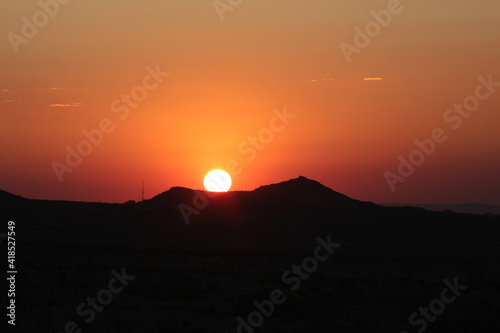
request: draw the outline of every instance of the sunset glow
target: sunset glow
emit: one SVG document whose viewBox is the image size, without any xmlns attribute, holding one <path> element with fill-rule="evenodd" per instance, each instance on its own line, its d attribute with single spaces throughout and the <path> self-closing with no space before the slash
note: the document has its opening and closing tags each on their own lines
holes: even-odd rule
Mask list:
<svg viewBox="0 0 500 333">
<path fill-rule="evenodd" d="M 38 12 L 43 11 L 38 1 L 1 1 L 0 6 L 1 33 L 0 102 L 1 144 L 0 189 L 30 198 L 120 202 L 138 198 L 143 180 L 147 198 L 176 186 L 199 188 L 201 176 L 216 164 L 231 173 L 234 190 L 246 190 L 304 175 L 351 197 L 375 202 L 428 203 L 453 203 L 476 202 L 500 204 L 499 150 L 500 96 L 500 2 L 484 0 L 398 1 L 399 6 L 387 6 L 395 1 L 327 1 L 251 0 L 221 11 L 210 1 L 138 1 L 108 2 L 92 0 L 66 2 L 44 25 Z M 399 174 L 400 156 L 408 161 L 416 146 L 415 141 L 428 139 L 440 127 L 447 141 L 437 144 L 433 153 L 407 177 Z M 474 111 L 453 111 L 455 105 L 471 102 L 481 78 L 491 83 L 478 91 L 485 97 Z M 273 109 L 286 109 L 297 118 L 273 121 Z M 239 171 L 236 175 L 226 166 L 232 161 Z M 387 180 L 386 171 L 396 176 Z"/>
</svg>

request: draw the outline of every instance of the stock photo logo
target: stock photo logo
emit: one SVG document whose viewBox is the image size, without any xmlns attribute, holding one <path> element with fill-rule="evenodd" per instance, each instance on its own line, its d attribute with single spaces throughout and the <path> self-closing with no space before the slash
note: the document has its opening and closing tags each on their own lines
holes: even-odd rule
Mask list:
<svg viewBox="0 0 500 333">
<path fill-rule="evenodd" d="M 402 155 L 398 155 L 399 164 L 396 173 L 389 171 L 384 172 L 384 177 L 392 193 L 396 190 L 396 184 L 403 183 L 415 172 L 417 167 L 423 165 L 427 158 L 431 157 L 443 143 L 449 139 L 445 129 L 438 127 L 432 130 L 430 137 L 420 140 L 416 138 L 414 142 L 417 147 L 409 154 L 407 158 Z M 500 85 L 500 81 L 493 81 L 493 74 L 489 74 L 487 78 L 481 75 L 476 79 L 480 82 L 476 87 L 473 95 L 468 96 L 459 104 L 454 104 L 452 108 L 448 108 L 443 112 L 442 117 L 443 121 L 455 131 L 461 128 L 464 121 L 472 116 L 474 112 L 478 110 L 483 102 L 489 99 Z"/>
<path fill-rule="evenodd" d="M 224 22 L 226 13 L 231 12 L 232 12 L 245 1 L 243 0 L 214 0 L 212 3 L 219 18 L 221 22 Z"/>
<path fill-rule="evenodd" d="M 459 284 L 456 276 L 452 283 L 446 279 L 443 281 L 446 287 L 441 291 L 439 299 L 438 297 L 429 302 L 428 306 L 424 307 L 420 307 L 418 312 L 412 313 L 409 317 L 409 324 L 414 327 L 418 327 L 416 329 L 418 333 L 422 333 L 426 330 L 430 323 L 436 321 L 437 317 L 445 311 L 447 305 L 449 305 L 456 301 L 457 299 L 468 286 Z M 407 331 L 402 331 L 399 333 L 410 333 Z"/>
<path fill-rule="evenodd" d="M 20 46 L 28 44 L 30 40 L 36 37 L 42 29 L 50 23 L 50 21 L 56 17 L 63 7 L 71 2 L 71 0 L 41 0 L 37 2 L 40 8 L 30 18 L 25 16 L 21 17 L 22 25 L 20 29 L 20 34 L 13 32 L 8 32 L 7 37 L 13 49 L 16 54 L 20 52 Z"/>
<path fill-rule="evenodd" d="M 184 203 L 179 204 L 178 208 L 186 224 L 190 225 L 190 215 L 197 215 L 210 204 L 209 198 L 213 198 L 219 192 L 227 192 L 231 186 L 231 176 L 237 176 L 242 172 L 243 168 L 238 160 L 231 160 L 226 163 L 227 172 L 223 170 L 214 170 L 205 175 L 204 182 L 205 187 L 208 192 L 197 191 L 193 197 L 191 205 Z M 249 155 L 244 159 L 249 163 L 255 160 L 259 152 L 264 150 L 270 144 L 274 141 L 276 135 L 284 130 L 297 115 L 289 113 L 285 106 L 282 111 L 275 108 L 272 111 L 274 116 L 270 119 L 268 127 L 264 127 L 260 129 L 256 136 L 249 136 L 237 146 L 237 152 L 242 156 Z"/>
<path fill-rule="evenodd" d="M 66 156 L 63 163 L 54 160 L 51 165 L 54 172 L 59 182 L 64 182 L 63 174 L 67 173 L 71 173 L 83 162 L 84 158 L 90 155 L 94 149 L 103 143 L 105 134 L 110 134 L 116 129 L 116 125 L 114 124 L 112 119 L 106 117 L 101 119 L 97 128 L 89 130 L 83 128 L 82 134 L 85 138 L 78 142 L 75 149 L 69 145 L 66 146 Z M 146 67 L 147 74 L 143 77 L 142 85 L 138 85 L 132 88 L 129 94 L 123 94 L 111 103 L 111 111 L 119 115 L 119 119 L 123 121 L 129 116 L 131 110 L 136 108 L 147 98 L 148 94 L 159 86 L 170 73 L 161 71 L 159 63 L 154 70 L 151 66 Z"/>
<path fill-rule="evenodd" d="M 361 29 L 358 25 L 353 28 L 355 34 L 353 39 L 353 43 L 341 42 L 339 46 L 348 64 L 352 62 L 352 58 L 353 54 L 360 54 L 362 50 L 369 46 L 373 39 L 374 39 L 380 35 L 384 29 L 388 27 L 392 21 L 394 16 L 403 13 L 404 8 L 400 0 L 389 0 L 387 4 L 387 8 L 378 11 L 372 10 L 370 13 L 372 19 L 365 24 L 364 29 Z"/>
<path fill-rule="evenodd" d="M 286 270 L 282 275 L 281 281 L 288 287 L 291 292 L 297 291 L 300 287 L 302 282 L 308 279 L 318 268 L 320 262 L 326 261 L 341 244 L 332 242 L 330 234 L 324 239 L 318 236 L 316 240 L 318 244 L 314 250 L 314 255 L 304 258 L 300 265 L 292 265 L 291 269 Z M 252 333 L 264 324 L 265 318 L 271 317 L 275 310 L 276 306 L 284 304 L 287 298 L 283 290 L 278 287 L 270 292 L 268 299 L 261 301 L 254 300 L 252 303 L 256 310 L 248 314 L 246 318 L 240 316 L 236 318 L 238 325 L 236 332 L 241 333 Z"/>
<path fill-rule="evenodd" d="M 105 308 L 111 304 L 115 296 L 123 292 L 125 287 L 129 285 L 130 281 L 132 281 L 137 277 L 132 275 L 128 275 L 125 268 L 122 268 L 120 273 L 114 269 L 111 272 L 113 276 L 109 281 L 107 287 L 99 290 L 95 297 L 87 297 L 85 301 L 77 305 L 75 312 L 83 319 L 86 324 L 91 324 L 95 319 L 98 313 L 102 312 Z M 60 333 L 73 332 L 81 332 L 83 331 L 78 323 L 74 321 L 68 321 L 64 326 L 64 330 Z"/>
</svg>

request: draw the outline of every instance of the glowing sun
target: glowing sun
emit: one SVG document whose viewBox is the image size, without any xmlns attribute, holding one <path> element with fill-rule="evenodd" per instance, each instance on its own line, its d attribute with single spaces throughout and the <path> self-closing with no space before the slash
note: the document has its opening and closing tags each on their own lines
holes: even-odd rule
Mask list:
<svg viewBox="0 0 500 333">
<path fill-rule="evenodd" d="M 230 188 L 232 183 L 230 175 L 226 171 L 219 169 L 215 169 L 209 172 L 208 172 L 204 179 L 204 185 L 207 191 L 216 192 L 227 192 Z"/>
</svg>

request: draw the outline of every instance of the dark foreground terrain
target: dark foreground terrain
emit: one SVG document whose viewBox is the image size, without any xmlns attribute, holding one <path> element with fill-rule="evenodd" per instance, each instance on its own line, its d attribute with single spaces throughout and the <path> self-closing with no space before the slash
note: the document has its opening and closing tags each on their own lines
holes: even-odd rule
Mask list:
<svg viewBox="0 0 500 333">
<path fill-rule="evenodd" d="M 195 208 L 193 198 L 197 192 L 189 189 L 177 187 L 140 203 L 112 204 L 29 200 L 0 191 L 2 225 L 11 220 L 16 222 L 16 332 L 368 332 L 498 332 L 500 313 L 500 217 L 428 211 L 410 207 L 384 207 L 351 199 L 303 176 L 283 183 L 260 187 L 254 191 L 222 193 L 198 206 L 188 225 L 179 210 L 179 203 Z M 6 241 L 2 239 L 2 253 L 6 253 Z"/>
</svg>

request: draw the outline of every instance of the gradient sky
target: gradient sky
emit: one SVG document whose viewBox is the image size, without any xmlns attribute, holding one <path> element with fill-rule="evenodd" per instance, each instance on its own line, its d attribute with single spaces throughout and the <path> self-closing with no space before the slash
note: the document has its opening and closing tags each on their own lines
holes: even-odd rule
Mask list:
<svg viewBox="0 0 500 333">
<path fill-rule="evenodd" d="M 401 0 L 402 10 L 348 63 L 339 46 L 342 42 L 354 44 L 355 27 L 364 28 L 373 18 L 369 12 L 385 9 L 390 1 L 320 0 L 245 0 L 224 14 L 222 22 L 211 0 L 71 0 L 15 52 L 8 34 L 22 35 L 23 17 L 31 21 L 40 8 L 37 0 L 4 0 L 0 4 L 0 189 L 30 198 L 118 202 L 138 198 L 143 179 L 147 198 L 175 186 L 202 188 L 204 174 L 214 168 L 226 168 L 227 161 L 237 160 L 242 171 L 233 177 L 233 190 L 246 190 L 304 175 L 353 198 L 375 202 L 426 203 L 455 203 L 476 202 L 500 204 L 500 86 L 455 130 L 442 119 L 445 111 L 475 93 L 479 75 L 500 82 L 500 2 L 496 0 Z M 429 138 L 435 128 L 443 128 L 448 138 L 393 192 L 389 187 L 383 172 L 397 172 L 399 155 L 406 157 L 416 148 L 414 141 Z M 53 161 L 65 163 L 67 145 L 74 148 L 85 138 L 81 130 L 93 130 L 107 117 L 115 127 L 71 173 L 65 173 L 61 183 L 53 170 Z M 169 74 L 123 121 L 110 105 L 142 83 L 148 67 L 157 67 Z M 250 161 L 237 147 L 268 126 L 276 110 L 284 110 L 297 116 Z"/>
</svg>

